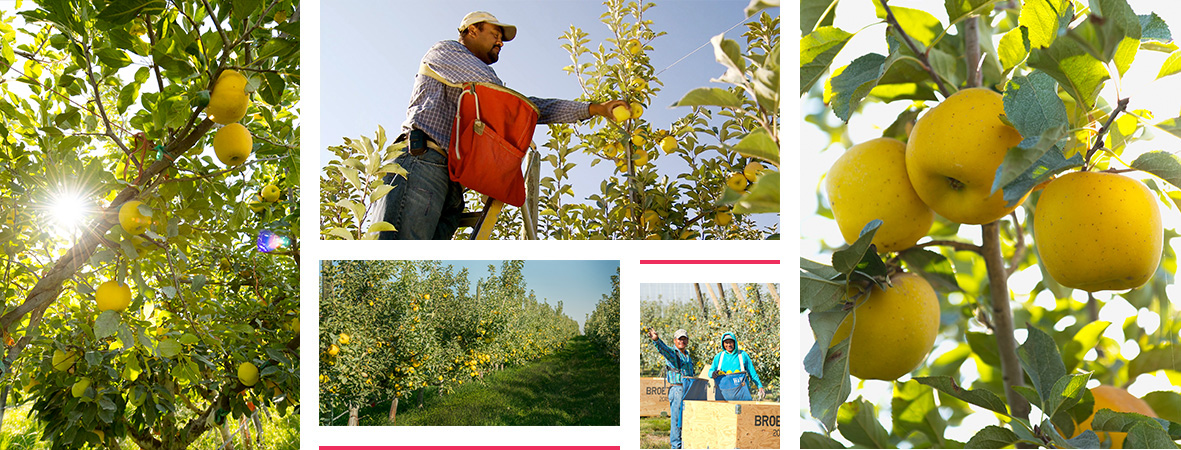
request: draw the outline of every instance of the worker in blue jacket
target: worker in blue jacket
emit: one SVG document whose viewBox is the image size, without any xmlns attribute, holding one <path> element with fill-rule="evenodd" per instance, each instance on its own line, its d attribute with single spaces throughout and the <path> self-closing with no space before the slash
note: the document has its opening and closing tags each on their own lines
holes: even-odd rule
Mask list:
<svg viewBox="0 0 1181 450">
<path fill-rule="evenodd" d="M 716 354 L 709 369 L 710 376 L 716 380 L 722 375 L 746 372 L 758 389 L 758 397 L 761 401 L 765 396 L 765 390 L 757 374 L 752 358 L 744 351 L 738 348 L 736 336 L 733 332 L 726 332 L 721 337 L 723 350 Z M 750 400 L 749 392 L 743 382 L 743 392 L 738 392 L 739 397 L 734 400 Z"/>
<path fill-rule="evenodd" d="M 689 341 L 686 329 L 678 329 L 674 334 L 674 340 L 675 350 L 660 340 L 659 335 L 655 330 L 649 328 L 648 332 L 650 337 L 665 360 L 666 370 L 666 380 L 670 386 L 668 392 L 670 407 L 671 424 L 670 429 L 670 449 L 682 449 L 681 435 L 683 404 L 685 396 L 689 389 L 687 384 L 691 383 L 695 373 L 692 359 L 687 348 Z"/>
</svg>

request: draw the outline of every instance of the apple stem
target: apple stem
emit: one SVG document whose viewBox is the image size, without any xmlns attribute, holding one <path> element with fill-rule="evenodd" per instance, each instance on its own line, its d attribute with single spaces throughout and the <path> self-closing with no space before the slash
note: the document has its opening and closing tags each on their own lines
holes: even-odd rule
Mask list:
<svg viewBox="0 0 1181 450">
<path fill-rule="evenodd" d="M 888 0 L 881 0 L 881 4 L 887 13 L 887 21 L 892 28 L 897 31 L 904 41 L 916 55 L 924 69 L 930 74 L 940 92 L 945 98 L 950 96 L 952 93 L 944 84 L 940 76 L 935 72 L 930 63 L 926 52 L 921 51 L 918 47 L 911 39 L 898 22 L 888 4 Z"/>
<path fill-rule="evenodd" d="M 1017 353 L 1012 312 L 1010 307 L 1009 290 L 1007 284 L 1008 275 L 1001 249 L 999 220 L 990 223 L 982 225 L 983 255 L 986 262 L 992 306 L 992 321 L 994 329 L 994 335 L 997 341 L 1006 396 L 1010 409 L 1011 416 L 1027 420 L 1031 411 L 1030 403 L 1013 388 L 1024 385 L 1024 377 Z"/>
<path fill-rule="evenodd" d="M 1119 100 L 1117 106 L 1109 115 L 1108 119 L 1096 135 L 1096 140 L 1085 156 L 1083 170 L 1085 171 L 1090 165 L 1092 157 L 1099 149 L 1103 147 L 1103 139 L 1119 113 L 1125 111 L 1129 102 L 1129 98 L 1124 98 Z"/>
</svg>

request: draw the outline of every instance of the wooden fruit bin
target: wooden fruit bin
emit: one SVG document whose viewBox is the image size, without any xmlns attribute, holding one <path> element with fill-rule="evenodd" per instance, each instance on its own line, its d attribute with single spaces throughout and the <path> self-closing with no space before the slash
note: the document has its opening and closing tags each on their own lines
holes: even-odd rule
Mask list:
<svg viewBox="0 0 1181 450">
<path fill-rule="evenodd" d="M 742 401 L 686 401 L 683 416 L 682 437 L 684 449 L 701 449 L 780 448 L 780 404 L 776 402 Z"/>
<path fill-rule="evenodd" d="M 662 415 L 667 417 L 669 413 L 668 386 L 664 378 L 659 377 L 649 378 L 642 377 L 640 381 L 640 417 L 658 417 Z M 686 399 L 705 400 L 712 397 L 712 393 L 708 391 L 708 380 L 703 378 L 693 378 L 692 389 L 686 395 Z"/>
<path fill-rule="evenodd" d="M 660 417 L 663 412 L 666 417 L 669 412 L 668 387 L 665 382 L 664 378 L 655 377 L 647 378 L 640 378 L 640 417 Z"/>
</svg>

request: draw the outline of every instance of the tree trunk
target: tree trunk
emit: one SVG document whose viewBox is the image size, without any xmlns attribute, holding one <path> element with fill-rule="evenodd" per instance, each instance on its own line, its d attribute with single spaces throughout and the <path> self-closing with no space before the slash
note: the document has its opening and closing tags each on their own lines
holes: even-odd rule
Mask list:
<svg viewBox="0 0 1181 450">
<path fill-rule="evenodd" d="M 715 307 L 718 312 L 720 316 L 725 316 L 723 317 L 729 318 L 729 314 L 727 310 L 723 308 L 723 303 L 718 297 L 711 286 L 707 285 L 707 290 Z M 724 297 L 724 290 L 723 293 Z"/>
<path fill-rule="evenodd" d="M 398 404 L 398 398 L 395 396 L 391 402 L 391 407 L 389 412 L 388 419 L 389 425 L 394 425 L 396 417 Z"/>
<path fill-rule="evenodd" d="M 3 429 L 4 412 L 7 406 L 7 400 L 10 390 L 10 386 L 6 385 L 0 391 L 0 429 Z"/>
<path fill-rule="evenodd" d="M 218 427 L 220 433 L 223 441 L 223 445 L 222 448 L 226 450 L 234 450 L 235 447 L 233 441 L 233 437 L 228 428 L 231 422 L 228 418 L 222 425 Z"/>
<path fill-rule="evenodd" d="M 780 306 L 780 298 L 775 287 L 773 283 L 767 283 L 766 285 L 770 294 L 776 303 L 777 306 Z"/>
<path fill-rule="evenodd" d="M 703 316 L 708 315 L 708 311 L 702 295 L 701 289 L 699 284 L 694 283 L 696 298 L 700 306 Z"/>
<path fill-rule="evenodd" d="M 731 288 L 733 291 L 737 300 L 743 304 L 747 303 L 747 300 L 740 287 L 737 283 L 731 283 Z"/>
<path fill-rule="evenodd" d="M 359 405 L 353 404 L 349 406 L 349 417 L 348 421 L 347 426 L 359 426 Z"/>
<path fill-rule="evenodd" d="M 417 394 L 417 407 L 421 409 L 424 405 L 424 388 L 419 388 Z"/>
<path fill-rule="evenodd" d="M 725 299 L 725 291 L 722 283 L 717 283 L 717 287 L 718 291 L 719 301 L 723 307 L 723 311 L 725 312 L 725 316 L 729 319 L 731 315 L 730 313 L 730 309 Z"/>
</svg>

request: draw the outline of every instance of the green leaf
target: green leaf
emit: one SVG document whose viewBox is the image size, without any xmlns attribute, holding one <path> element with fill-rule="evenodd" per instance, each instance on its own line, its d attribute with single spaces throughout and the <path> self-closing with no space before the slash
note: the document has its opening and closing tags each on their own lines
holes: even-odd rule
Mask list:
<svg viewBox="0 0 1181 450">
<path fill-rule="evenodd" d="M 800 3 L 800 22 L 801 35 L 806 35 L 823 26 L 831 26 L 834 20 L 836 7 L 839 0 L 802 0 Z"/>
<path fill-rule="evenodd" d="M 1081 328 L 1076 332 L 1071 341 L 1067 342 L 1063 351 L 1064 364 L 1068 373 L 1073 372 L 1078 367 L 1086 353 L 1097 345 L 1103 333 L 1111 323 L 1104 321 L 1096 321 L 1087 324 Z"/>
<path fill-rule="evenodd" d="M 98 15 L 98 19 L 109 22 L 115 25 L 124 25 L 130 22 L 140 15 L 157 15 L 164 10 L 166 5 L 164 0 L 115 0 L 107 5 Z"/>
<path fill-rule="evenodd" d="M 838 418 L 838 429 L 843 437 L 855 444 L 870 448 L 890 448 L 889 434 L 877 420 L 875 405 L 858 397 L 855 401 L 846 403 L 840 407 Z"/>
<path fill-rule="evenodd" d="M 875 252 L 870 252 L 872 238 L 882 223 L 880 219 L 875 219 L 867 224 L 862 231 L 858 239 L 847 248 L 834 252 L 833 259 L 833 268 L 844 274 L 849 274 L 853 272 L 863 260 L 869 257 L 879 258 Z"/>
<path fill-rule="evenodd" d="M 1142 398 L 1153 410 L 1160 418 L 1177 423 L 1181 423 L 1181 393 L 1166 391 L 1155 391 L 1147 394 Z"/>
<path fill-rule="evenodd" d="M 122 114 L 126 112 L 128 107 L 134 104 L 138 98 L 140 85 L 136 83 L 129 83 L 123 87 L 120 91 L 116 108 L 119 113 Z"/>
<path fill-rule="evenodd" d="M 1141 36 L 1140 21 L 1125 0 L 1095 0 L 1090 2 L 1090 20 L 1083 21 L 1077 26 L 1068 32 L 1068 36 L 1077 42 L 1091 55 L 1102 62 L 1111 62 L 1123 41 L 1128 40 L 1127 49 L 1134 56 L 1135 52 L 1139 47 L 1139 40 Z"/>
<path fill-rule="evenodd" d="M 891 402 L 891 415 L 893 427 L 892 432 L 897 435 L 906 436 L 916 432 L 925 435 L 930 442 L 934 443 L 936 448 L 946 448 L 944 436 L 947 423 L 940 415 L 935 402 L 934 390 L 913 379 L 902 383 L 894 382 L 894 392 Z"/>
<path fill-rule="evenodd" d="M 683 97 L 677 102 L 671 105 L 672 107 L 695 106 L 714 106 L 740 109 L 742 106 L 742 99 L 737 95 L 727 90 L 719 88 L 697 88 L 692 90 Z"/>
<path fill-rule="evenodd" d="M 905 264 L 909 272 L 918 274 L 931 283 L 934 288 L 943 292 L 951 292 L 959 290 L 952 264 L 948 258 L 941 254 L 921 248 L 911 248 L 900 253 L 900 257 Z"/>
<path fill-rule="evenodd" d="M 1067 375 L 1058 349 L 1053 339 L 1043 331 L 1030 325 L 1026 329 L 1028 333 L 1027 341 L 1018 348 L 1018 354 L 1021 365 L 1029 377 L 1041 400 L 1036 404 L 1045 405 L 1051 396 L 1054 384 L 1060 379 Z"/>
<path fill-rule="evenodd" d="M 1142 154 L 1133 161 L 1131 168 L 1147 172 L 1177 187 L 1181 187 L 1181 163 L 1176 156 L 1164 151 L 1154 151 Z"/>
<path fill-rule="evenodd" d="M 176 356 L 181 352 L 182 348 L 181 344 L 174 339 L 165 339 L 160 341 L 157 349 L 159 357 L 168 358 L 172 358 Z"/>
<path fill-rule="evenodd" d="M 1167 24 L 1153 11 L 1145 15 L 1138 15 L 1141 28 L 1141 41 L 1172 42 L 1171 32 Z"/>
<path fill-rule="evenodd" d="M 1064 27 L 1073 17 L 1073 7 L 1068 0 L 1026 0 L 1021 9 L 1018 23 L 1029 30 L 1030 48 L 1043 48 L 1048 47 L 1054 42 L 1060 28 Z"/>
<path fill-rule="evenodd" d="M 801 308 L 812 311 L 825 311 L 841 303 L 846 293 L 846 283 L 842 280 L 825 279 L 803 271 L 800 276 L 801 302 Z"/>
<path fill-rule="evenodd" d="M 749 188 L 749 192 L 740 197 L 735 204 L 733 211 L 739 214 L 772 213 L 778 213 L 780 209 L 780 188 L 778 171 L 767 171 Z"/>
<path fill-rule="evenodd" d="M 1030 43 L 1028 35 L 1028 29 L 1024 27 L 1017 27 L 1008 31 L 1002 37 L 998 49 L 998 56 L 1004 70 L 1006 73 L 1027 59 L 1030 49 Z"/>
<path fill-rule="evenodd" d="M 111 68 L 116 69 L 122 68 L 130 65 L 132 61 L 125 51 L 109 47 L 97 49 L 96 54 L 102 64 Z"/>
<path fill-rule="evenodd" d="M 384 198 L 388 192 L 392 190 L 393 186 L 385 184 L 381 184 L 375 188 L 369 197 L 370 202 L 375 202 L 382 198 Z"/>
<path fill-rule="evenodd" d="M 985 408 L 1004 415 L 1008 415 L 1008 410 L 1004 401 L 993 392 L 982 389 L 969 390 L 959 386 L 953 378 L 949 376 L 940 376 L 936 377 L 917 377 L 913 380 L 931 387 L 968 403 Z"/>
<path fill-rule="evenodd" d="M 340 227 L 336 227 L 328 231 L 328 235 L 336 236 L 348 240 L 352 240 L 356 238 L 348 231 L 344 228 Z"/>
<path fill-rule="evenodd" d="M 722 76 L 724 81 L 729 81 L 742 78 L 745 67 L 745 60 L 742 56 L 741 48 L 734 40 L 724 39 L 724 33 L 712 37 L 710 41 L 714 49 L 715 60 L 727 68 L 727 75 Z"/>
<path fill-rule="evenodd" d="M 971 15 L 984 13 L 991 9 L 996 0 L 945 0 L 945 9 L 948 15 L 950 23 L 956 23 Z"/>
<path fill-rule="evenodd" d="M 834 71 L 834 75 L 829 79 L 831 95 L 825 95 L 831 98 L 831 106 L 835 114 L 847 123 L 853 112 L 857 110 L 860 103 L 877 84 L 884 71 L 884 64 L 887 58 L 879 54 L 871 53 L 857 58 L 848 65 Z"/>
<path fill-rule="evenodd" d="M 1048 48 L 1032 48 L 1027 62 L 1030 67 L 1044 71 L 1060 83 L 1062 88 L 1086 108 L 1092 108 L 1103 82 L 1109 78 L 1108 72 L 1103 63 L 1090 54 L 1074 39 L 1059 39 Z"/>
<path fill-rule="evenodd" d="M 805 371 L 812 377 L 820 378 L 824 377 L 829 366 L 825 359 L 831 357 L 832 351 L 831 345 L 836 331 L 851 311 L 838 306 L 831 309 L 822 311 L 813 310 L 808 314 L 809 324 L 816 341 L 804 358 Z"/>
<path fill-rule="evenodd" d="M 805 449 L 842 449 L 846 448 L 840 442 L 819 433 L 808 431 L 810 432 L 802 432 L 800 439 L 800 448 Z"/>
<path fill-rule="evenodd" d="M 273 73 L 263 73 L 261 79 L 262 83 L 258 92 L 263 101 L 271 105 L 278 105 L 282 99 L 283 94 L 286 87 L 285 81 L 280 75 Z"/>
<path fill-rule="evenodd" d="M 839 409 L 850 394 L 852 389 L 850 377 L 848 373 L 848 338 L 829 350 L 824 365 L 824 378 L 809 376 L 808 384 L 809 400 L 809 410 L 812 416 L 820 421 L 828 429 L 834 429 Z"/>
<path fill-rule="evenodd" d="M 989 425 L 975 434 L 965 445 L 964 449 L 996 449 L 1009 447 L 1022 440 L 1014 432 L 1006 428 L 993 425 Z"/>
<path fill-rule="evenodd" d="M 1086 384 L 1090 379 L 1090 372 L 1085 374 L 1067 375 L 1061 378 L 1054 383 L 1051 393 L 1045 405 L 1046 407 L 1045 412 L 1050 416 L 1057 415 L 1061 409 L 1068 409 L 1075 405 L 1079 400 L 1080 392 L 1086 388 Z"/>
<path fill-rule="evenodd" d="M 800 258 L 800 268 L 808 272 L 819 276 L 826 279 L 835 279 L 841 275 L 841 273 L 832 268 L 832 267 L 811 261 L 805 258 Z"/>
<path fill-rule="evenodd" d="M 1163 64 L 1156 78 L 1158 79 L 1181 72 L 1181 50 L 1171 53 Z"/>
<path fill-rule="evenodd" d="M 835 27 L 821 27 L 801 38 L 800 87 L 800 95 L 807 93 L 829 68 L 837 55 L 854 35 Z"/>
<path fill-rule="evenodd" d="M 1026 138 L 1017 146 L 1009 149 L 994 178 L 993 193 L 999 188 L 1004 189 L 1004 197 L 1011 206 L 1022 199 L 1037 185 L 1065 170 L 1083 164 L 1082 156 L 1077 154 L 1068 159 L 1064 158 L 1057 143 L 1066 136 L 1069 125 L 1064 104 L 1057 95 L 1057 86 L 1053 79 L 1044 72 L 1035 71 L 1028 76 L 1017 76 L 1007 85 L 1004 97 L 1005 117 Z"/>
<path fill-rule="evenodd" d="M 748 18 L 760 11 L 767 8 L 780 7 L 780 0 L 751 0 L 748 6 L 744 10 L 744 15 Z"/>
<path fill-rule="evenodd" d="M 1167 432 L 1158 425 L 1156 426 L 1144 423 L 1137 423 L 1131 427 L 1124 442 L 1124 448 L 1142 448 L 1147 449 L 1178 448 L 1177 445 Z"/>
<path fill-rule="evenodd" d="M 114 335 L 118 330 L 120 323 L 120 317 L 118 312 L 113 310 L 106 310 L 101 313 L 95 321 L 94 330 L 95 338 L 101 340 Z"/>
<path fill-rule="evenodd" d="M 1161 342 L 1160 346 L 1143 350 L 1137 357 L 1128 362 L 1128 379 L 1133 380 L 1138 376 L 1142 374 L 1155 372 L 1159 370 L 1164 370 L 1181 371 L 1181 346 Z"/>
<path fill-rule="evenodd" d="M 999 352 L 995 337 L 992 335 L 979 332 L 965 332 L 967 342 L 975 354 L 986 364 L 999 369 L 1000 363 Z M 961 267 L 961 271 L 965 270 Z"/>
<path fill-rule="evenodd" d="M 375 233 L 386 231 L 397 231 L 395 227 L 391 224 L 385 221 L 379 221 L 372 224 L 367 231 L 366 234 L 370 234 Z"/>
<path fill-rule="evenodd" d="M 931 46 L 934 41 L 943 31 L 943 27 L 937 18 L 930 13 L 917 9 L 895 6 L 891 5 L 890 9 L 904 32 L 924 47 Z M 880 0 L 874 0 L 877 18 L 886 19 L 887 15 Z"/>
<path fill-rule="evenodd" d="M 779 167 L 780 161 L 780 151 L 779 147 L 764 129 L 759 128 L 744 137 L 732 148 L 741 155 L 750 158 L 754 158 L 769 162 Z M 777 184 L 779 179 L 776 171 L 774 182 Z M 770 170 L 767 174 L 771 174 Z"/>
</svg>

